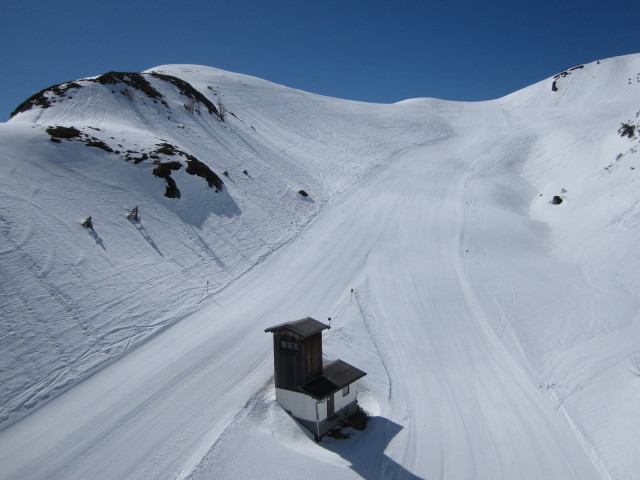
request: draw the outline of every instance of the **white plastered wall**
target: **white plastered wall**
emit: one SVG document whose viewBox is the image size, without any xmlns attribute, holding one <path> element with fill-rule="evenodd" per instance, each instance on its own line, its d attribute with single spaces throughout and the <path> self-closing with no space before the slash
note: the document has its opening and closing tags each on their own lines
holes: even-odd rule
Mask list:
<svg viewBox="0 0 640 480">
<path fill-rule="evenodd" d="M 283 408 L 291 413 L 291 415 L 297 418 L 313 421 L 319 420 L 321 421 L 327 418 L 327 403 L 326 399 L 320 402 L 305 394 L 282 389 L 276 389 L 276 400 Z M 349 393 L 344 397 L 341 389 L 334 394 L 334 413 L 338 411 L 357 399 L 355 384 L 349 385 Z M 316 407 L 318 416 L 316 418 Z"/>
<path fill-rule="evenodd" d="M 355 384 L 351 384 L 349 387 L 349 393 L 344 397 L 341 390 L 340 390 L 334 394 L 334 408 L 335 412 L 337 412 L 344 407 L 356 400 L 357 397 L 356 392 Z"/>
<path fill-rule="evenodd" d="M 276 389 L 276 401 L 286 410 L 290 412 L 295 417 L 306 420 L 316 421 L 316 400 L 305 394 L 282 389 Z M 324 414 L 321 407 L 323 406 L 322 404 L 318 406 L 318 410 L 321 420 L 326 417 L 326 406 L 324 406 Z"/>
</svg>

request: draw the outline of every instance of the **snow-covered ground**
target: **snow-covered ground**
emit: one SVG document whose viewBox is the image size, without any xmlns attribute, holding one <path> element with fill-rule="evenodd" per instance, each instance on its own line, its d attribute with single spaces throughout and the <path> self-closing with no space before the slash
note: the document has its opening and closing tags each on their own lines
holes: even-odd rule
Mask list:
<svg viewBox="0 0 640 480">
<path fill-rule="evenodd" d="M 300 478 L 354 478 L 539 479 L 636 478 L 640 467 L 640 317 L 640 276 L 635 246 L 639 240 L 640 204 L 637 193 L 638 139 L 619 136 L 621 123 L 636 124 L 640 103 L 640 55 L 590 63 L 495 101 L 475 103 L 417 99 L 390 105 L 374 105 L 322 97 L 212 68 L 178 65 L 159 67 L 151 71 L 181 78 L 228 111 L 224 121 L 163 76 L 144 76 L 161 98 L 127 84 L 84 80 L 63 92 L 48 109 L 35 105 L 0 126 L 0 239 L 0 478 Z M 319 444 L 274 403 L 271 344 L 266 326 L 308 316 L 332 323 L 324 338 L 326 358 L 341 358 L 369 373 L 358 382 L 360 404 L 373 416 L 367 429 L 346 440 L 324 439 Z M 172 174 L 182 198 L 165 198 L 166 181 L 153 175 L 153 158 L 125 161 L 126 151 L 136 158 L 156 152 L 158 162 L 180 161 L 183 166 Z M 195 156 L 225 182 L 218 194 L 202 178 L 186 174 L 186 161 Z M 53 126 L 76 127 L 83 135 L 52 142 L 47 130 Z M 129 222 L 124 216 L 137 204 L 141 221 Z M 88 136 L 118 153 L 85 145 Z M 91 214 L 95 231 L 79 226 Z M 157 151 L 165 143 L 183 155 Z M 556 194 L 565 200 L 557 206 L 549 203 Z"/>
</svg>

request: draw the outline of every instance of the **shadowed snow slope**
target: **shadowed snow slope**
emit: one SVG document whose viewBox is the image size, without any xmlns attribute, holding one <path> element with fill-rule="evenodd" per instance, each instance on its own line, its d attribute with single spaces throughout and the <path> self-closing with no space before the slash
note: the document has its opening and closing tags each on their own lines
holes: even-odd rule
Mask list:
<svg viewBox="0 0 640 480">
<path fill-rule="evenodd" d="M 640 56 L 626 56 L 581 66 L 498 100 L 471 104 L 418 98 L 391 105 L 373 105 L 318 96 L 212 68 L 186 65 L 162 66 L 140 74 L 113 73 L 58 86 L 31 97 L 0 130 L 0 243 L 0 476 L 4 478 L 300 478 L 347 478 L 546 479 L 631 478 L 640 470 L 640 370 L 640 277 L 635 247 L 640 239 L 637 136 L 623 137 L 617 132 L 623 123 L 635 128 L 640 110 Z M 368 429 L 345 440 L 326 439 L 318 444 L 273 402 L 271 341 L 264 327 L 308 316 L 333 319 L 324 336 L 326 358 L 341 358 L 369 373 L 358 383 L 360 403 L 373 415 Z M 125 218 L 138 205 L 138 222 Z M 80 226 L 91 215 L 94 229 Z"/>
</svg>

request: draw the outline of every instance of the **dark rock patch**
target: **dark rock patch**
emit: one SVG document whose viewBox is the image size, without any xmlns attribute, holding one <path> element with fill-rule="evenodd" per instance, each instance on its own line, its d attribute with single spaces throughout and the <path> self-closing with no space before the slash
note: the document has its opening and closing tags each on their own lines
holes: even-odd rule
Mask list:
<svg viewBox="0 0 640 480">
<path fill-rule="evenodd" d="M 116 72 L 112 71 L 99 76 L 92 80 L 104 85 L 115 85 L 119 83 L 122 83 L 131 87 L 143 93 L 151 99 L 161 100 L 165 97 L 158 91 L 144 78 L 143 74 L 132 72 Z M 167 106 L 166 102 L 163 99 L 162 103 Z"/>
<path fill-rule="evenodd" d="M 557 82 L 560 78 L 564 78 L 573 73 L 573 71 L 584 68 L 584 65 L 578 65 L 578 66 L 568 69 L 553 76 L 554 80 L 552 84 L 552 91 L 556 92 L 557 90 L 558 92 Z"/>
<path fill-rule="evenodd" d="M 157 177 L 162 178 L 166 181 L 167 185 L 165 193 L 165 196 L 169 198 L 180 198 L 181 194 L 177 186 L 175 181 L 171 176 L 171 172 L 179 170 L 182 166 L 180 162 L 176 161 L 169 162 L 156 162 L 156 167 L 154 168 L 152 173 Z"/>
<path fill-rule="evenodd" d="M 187 164 L 186 173 L 198 176 L 205 179 L 209 187 L 215 188 L 217 192 L 223 189 L 224 183 L 208 166 L 189 153 L 183 151 L 174 145 L 164 142 L 156 145 L 157 148 L 150 154 L 150 158 L 155 158 L 160 154 L 168 156 L 179 155 L 186 159 Z"/>
<path fill-rule="evenodd" d="M 92 137 L 86 141 L 85 144 L 86 146 L 95 147 L 99 148 L 105 151 L 110 153 L 114 153 L 114 150 L 110 147 L 104 142 L 95 138 L 96 137 Z"/>
<path fill-rule="evenodd" d="M 177 147 L 171 144 L 164 142 L 163 143 L 157 144 L 156 145 L 157 148 L 154 150 L 154 154 L 161 154 L 169 156 L 173 156 L 174 155 L 180 151 Z"/>
<path fill-rule="evenodd" d="M 68 82 L 56 85 L 55 85 L 42 90 L 34 94 L 21 104 L 11 113 L 10 118 L 12 118 L 19 113 L 25 112 L 29 110 L 34 106 L 38 106 L 42 108 L 49 108 L 51 104 L 60 101 L 65 95 L 68 90 L 82 87 L 78 83 L 72 82 Z"/>
<path fill-rule="evenodd" d="M 199 160 L 194 156 L 167 142 L 162 142 L 155 145 L 156 148 L 149 152 L 140 152 L 132 150 L 127 150 L 123 157 L 128 161 L 133 160 L 135 164 L 149 159 L 153 159 L 156 166 L 153 171 L 154 175 L 165 179 L 169 184 L 168 193 L 170 198 L 180 198 L 179 191 L 175 185 L 175 181 L 171 178 L 171 171 L 178 170 L 183 166 L 180 161 L 161 162 L 161 156 L 182 156 L 186 161 L 186 173 L 198 176 L 204 179 L 210 188 L 215 188 L 216 193 L 223 189 L 224 183 L 207 165 Z"/>
<path fill-rule="evenodd" d="M 192 175 L 196 175 L 204 179 L 207 183 L 209 187 L 214 187 L 216 190 L 216 192 L 222 190 L 224 184 L 220 178 L 205 164 L 194 157 L 187 160 L 187 165 L 186 172 Z"/>
<path fill-rule="evenodd" d="M 298 192 L 301 196 L 306 197 L 308 197 L 309 196 L 307 192 L 304 190 L 299 190 Z"/>
<path fill-rule="evenodd" d="M 128 161 L 133 160 L 134 164 L 138 164 L 150 158 L 148 154 L 144 153 L 136 152 L 128 149 L 124 156 L 124 158 Z M 135 155 L 139 153 L 139 156 Z"/>
<path fill-rule="evenodd" d="M 177 87 L 180 94 L 195 102 L 199 103 L 205 106 L 210 114 L 215 114 L 222 120 L 222 116 L 216 107 L 206 96 L 196 89 L 189 83 L 177 77 L 153 72 L 150 75 L 161 80 L 168 82 Z M 185 108 L 189 109 L 192 108 L 185 104 Z"/>
<path fill-rule="evenodd" d="M 618 129 L 618 134 L 619 132 L 620 136 L 624 138 L 625 136 L 631 139 L 635 137 L 636 130 L 636 126 L 630 123 L 622 123 L 620 129 Z"/>
<path fill-rule="evenodd" d="M 91 136 L 72 126 L 69 127 L 59 126 L 53 126 L 47 127 L 45 131 L 51 136 L 51 141 L 55 143 L 61 143 L 61 139 L 76 140 L 85 143 L 86 146 L 99 148 L 110 153 L 114 153 L 114 150 L 104 142 L 95 137 Z M 96 131 L 100 129 L 92 128 Z"/>
<path fill-rule="evenodd" d="M 640 141 L 640 135 L 638 135 L 640 128 L 640 110 L 635 113 L 635 118 L 621 123 L 621 127 L 618 129 L 618 133 L 622 138 L 626 138 L 633 143 L 633 146 L 626 151 L 628 152 L 622 153 L 623 152 L 617 154 L 615 160 L 619 161 L 628 154 L 634 154 L 637 152 Z M 612 164 L 605 168 L 605 170 L 610 170 L 608 169 L 614 165 Z"/>
<path fill-rule="evenodd" d="M 81 137 L 82 132 L 73 126 L 69 127 L 61 126 L 51 126 L 46 128 L 46 132 L 53 138 L 62 139 L 69 139 Z"/>
<path fill-rule="evenodd" d="M 557 196 L 557 195 L 553 197 L 551 201 L 551 204 L 555 205 L 559 205 L 559 204 L 563 203 L 563 199 L 559 196 Z"/>
</svg>

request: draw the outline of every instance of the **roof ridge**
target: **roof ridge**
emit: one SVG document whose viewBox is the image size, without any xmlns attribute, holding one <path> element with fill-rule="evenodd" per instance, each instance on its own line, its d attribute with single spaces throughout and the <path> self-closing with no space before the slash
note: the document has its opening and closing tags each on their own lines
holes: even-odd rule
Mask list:
<svg viewBox="0 0 640 480">
<path fill-rule="evenodd" d="M 303 337 L 306 337 L 330 328 L 331 327 L 311 317 L 307 317 L 305 318 L 294 321 L 287 322 L 267 328 L 264 332 L 274 332 L 282 330 L 289 330 Z"/>
</svg>

